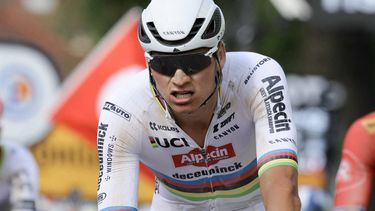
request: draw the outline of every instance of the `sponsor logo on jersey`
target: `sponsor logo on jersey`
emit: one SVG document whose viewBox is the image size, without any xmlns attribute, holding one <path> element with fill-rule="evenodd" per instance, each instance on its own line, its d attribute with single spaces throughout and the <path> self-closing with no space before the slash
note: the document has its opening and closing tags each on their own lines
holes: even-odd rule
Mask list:
<svg viewBox="0 0 375 211">
<path fill-rule="evenodd" d="M 210 169 L 206 170 L 207 169 L 184 174 L 178 173 L 173 174 L 172 177 L 176 178 L 177 179 L 181 179 L 183 180 L 188 179 L 199 178 L 199 177 L 212 175 L 224 173 L 233 172 L 238 170 L 242 168 L 243 167 L 241 162 L 235 162 L 233 165 L 221 167 L 216 166 Z"/>
<path fill-rule="evenodd" d="M 154 122 L 149 122 L 149 127 L 150 125 L 151 130 L 158 131 L 158 130 L 167 131 L 174 131 L 178 133 L 179 132 L 178 128 L 174 127 L 171 127 L 163 125 L 159 125 Z"/>
<path fill-rule="evenodd" d="M 158 148 L 159 146 L 165 148 L 174 147 L 178 148 L 183 147 L 188 147 L 190 146 L 186 140 L 185 138 L 170 138 L 172 139 L 165 138 L 161 138 L 149 136 L 149 140 L 153 148 Z"/>
<path fill-rule="evenodd" d="M 215 138 L 213 139 L 218 140 L 228 135 L 233 133 L 239 129 L 239 126 L 236 124 L 232 126 L 218 134 L 213 137 Z"/>
<path fill-rule="evenodd" d="M 132 120 L 131 119 L 131 114 L 126 111 L 122 108 L 112 103 L 108 102 L 106 102 L 103 107 L 103 109 L 111 112 L 127 120 L 128 121 Z"/>
<path fill-rule="evenodd" d="M 104 141 L 107 131 L 109 125 L 101 122 L 99 124 L 98 131 L 98 135 L 97 146 L 98 150 L 99 168 L 98 185 L 98 189 L 99 191 L 100 187 L 102 179 L 104 166 L 103 163 L 103 151 Z"/>
<path fill-rule="evenodd" d="M 108 143 L 107 154 L 107 161 L 106 159 L 107 165 L 107 173 L 110 173 L 112 171 L 112 167 L 113 155 L 114 144 L 110 143 L 109 145 Z"/>
<path fill-rule="evenodd" d="M 266 84 L 266 88 L 260 88 L 260 92 L 263 97 L 267 112 L 269 128 L 270 133 L 290 130 L 290 125 L 288 124 L 292 121 L 288 117 L 286 112 L 283 112 L 286 110 L 286 106 L 283 102 L 284 98 L 284 86 L 278 85 L 281 80 L 280 76 L 270 76 L 262 80 L 263 83 Z"/>
<path fill-rule="evenodd" d="M 228 144 L 221 146 L 217 147 L 213 146 L 208 146 L 206 150 L 203 150 L 199 148 L 196 148 L 189 152 L 185 154 L 173 155 L 172 157 L 174 164 L 176 168 L 190 165 L 202 167 L 207 167 L 213 165 L 217 163 L 221 160 L 228 159 L 235 156 L 236 155 L 233 148 L 232 144 Z"/>
<path fill-rule="evenodd" d="M 214 125 L 214 130 L 213 132 L 215 133 L 219 131 L 219 129 L 223 128 L 225 126 L 232 121 L 235 117 L 235 112 L 233 113 L 223 121 L 219 123 Z"/>
<path fill-rule="evenodd" d="M 225 115 L 227 111 L 231 106 L 231 102 L 229 102 L 219 111 L 218 115 L 218 119 L 219 119 L 224 115 Z"/>
<path fill-rule="evenodd" d="M 104 191 L 103 193 L 98 194 L 97 199 L 98 204 L 101 204 L 105 199 L 107 195 Z"/>
<path fill-rule="evenodd" d="M 254 73 L 263 65 L 267 62 L 271 60 L 272 59 L 268 57 L 266 58 L 265 58 L 259 62 L 256 66 L 252 68 L 249 74 L 246 78 L 244 82 L 245 84 L 246 85 Z"/>
<path fill-rule="evenodd" d="M 295 145 L 297 145 L 295 140 L 291 138 L 277 138 L 273 140 L 269 140 L 268 143 L 271 144 L 286 143 L 291 143 Z"/>
</svg>

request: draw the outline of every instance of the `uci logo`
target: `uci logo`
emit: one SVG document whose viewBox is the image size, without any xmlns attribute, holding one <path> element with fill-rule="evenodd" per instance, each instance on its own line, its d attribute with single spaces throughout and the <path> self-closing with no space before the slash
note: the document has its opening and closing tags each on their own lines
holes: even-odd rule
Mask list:
<svg viewBox="0 0 375 211">
<path fill-rule="evenodd" d="M 159 146 L 165 148 L 174 147 L 178 148 L 183 147 L 188 147 L 190 146 L 186 140 L 185 138 L 170 138 L 172 139 L 163 138 L 161 141 L 161 139 L 157 137 L 153 137 L 149 136 L 149 140 L 153 148 L 158 148 Z"/>
</svg>

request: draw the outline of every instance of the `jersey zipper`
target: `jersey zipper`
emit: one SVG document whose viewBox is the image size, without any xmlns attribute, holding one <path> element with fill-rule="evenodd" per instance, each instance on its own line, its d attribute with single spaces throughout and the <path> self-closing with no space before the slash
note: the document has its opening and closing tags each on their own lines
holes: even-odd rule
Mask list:
<svg viewBox="0 0 375 211">
<path fill-rule="evenodd" d="M 207 160 L 207 156 L 206 158 L 207 154 L 206 156 L 206 151 L 203 147 L 201 150 L 201 154 L 203 157 L 207 167 L 207 161 L 206 163 Z"/>
<path fill-rule="evenodd" d="M 207 157 L 207 152 L 205 148 L 201 148 L 201 154 L 203 157 L 207 171 L 208 173 L 209 171 L 209 169 Z M 208 175 L 209 180 L 210 184 L 211 191 L 213 194 L 214 190 L 212 182 L 211 175 Z"/>
</svg>

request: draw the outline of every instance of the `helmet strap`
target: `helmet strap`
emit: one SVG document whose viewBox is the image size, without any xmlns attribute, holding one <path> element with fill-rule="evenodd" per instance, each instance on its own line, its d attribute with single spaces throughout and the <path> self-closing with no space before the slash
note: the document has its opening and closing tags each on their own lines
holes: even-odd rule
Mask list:
<svg viewBox="0 0 375 211">
<path fill-rule="evenodd" d="M 213 55 L 215 59 L 217 64 L 218 64 L 219 68 L 216 68 L 216 64 L 215 67 L 215 71 L 216 69 L 215 76 L 215 87 L 211 93 L 206 99 L 200 106 L 199 108 L 205 105 L 206 105 L 207 101 L 213 96 L 218 88 L 219 86 L 220 88 L 222 77 L 222 69 L 220 63 L 220 61 L 217 55 L 217 53 L 214 53 Z"/>
</svg>

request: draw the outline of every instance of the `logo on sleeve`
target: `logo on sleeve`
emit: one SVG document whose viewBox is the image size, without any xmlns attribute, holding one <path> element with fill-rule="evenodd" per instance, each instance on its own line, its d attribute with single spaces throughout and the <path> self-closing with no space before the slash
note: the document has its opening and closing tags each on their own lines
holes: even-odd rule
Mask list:
<svg viewBox="0 0 375 211">
<path fill-rule="evenodd" d="M 99 164 L 99 168 L 98 185 L 98 189 L 99 191 L 102 179 L 104 167 L 103 163 L 104 163 L 103 155 L 104 145 L 104 141 L 107 133 L 108 127 L 110 125 L 100 122 L 98 127 L 98 131 L 97 136 L 98 136 L 97 143 L 98 154 Z"/>
<path fill-rule="evenodd" d="M 277 139 L 269 140 L 268 143 L 270 144 L 274 144 L 287 143 L 291 143 L 296 146 L 297 144 L 295 140 L 291 138 L 275 138 Z"/>
<path fill-rule="evenodd" d="M 185 154 L 173 155 L 172 157 L 174 164 L 176 168 L 179 167 L 187 166 L 191 165 L 201 167 L 209 166 L 213 165 L 217 163 L 221 160 L 228 159 L 235 156 L 236 155 L 233 148 L 232 144 L 228 144 L 221 146 L 217 147 L 213 146 L 208 146 L 206 150 L 202 151 L 202 149 L 198 148 L 196 148 L 189 152 Z"/>
<path fill-rule="evenodd" d="M 108 102 L 107 101 L 103 107 L 103 109 L 111 112 L 127 120 L 128 121 L 130 121 L 131 117 L 131 114 L 126 111 L 122 108 L 112 103 Z"/>
<path fill-rule="evenodd" d="M 280 76 L 269 76 L 261 81 L 266 84 L 266 88 L 261 88 L 260 91 L 263 97 L 267 112 L 269 128 L 270 133 L 290 130 L 290 125 L 288 124 L 292 121 L 288 117 L 286 111 L 286 106 L 283 102 L 284 98 L 284 86 L 278 85 L 281 80 Z"/>
<path fill-rule="evenodd" d="M 98 204 L 101 204 L 107 196 L 108 195 L 104 192 L 100 193 L 97 197 Z"/>
<path fill-rule="evenodd" d="M 247 85 L 250 79 L 255 72 L 263 65 L 267 62 L 271 60 L 272 59 L 268 57 L 263 59 L 260 62 L 252 68 L 249 74 L 245 79 L 244 83 L 246 84 L 244 85 Z"/>
</svg>

